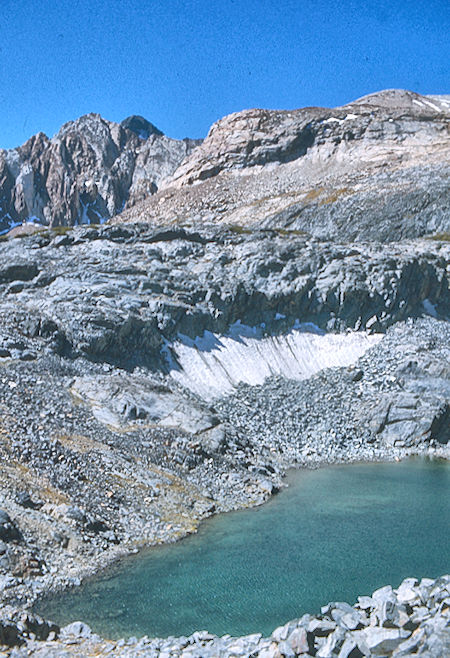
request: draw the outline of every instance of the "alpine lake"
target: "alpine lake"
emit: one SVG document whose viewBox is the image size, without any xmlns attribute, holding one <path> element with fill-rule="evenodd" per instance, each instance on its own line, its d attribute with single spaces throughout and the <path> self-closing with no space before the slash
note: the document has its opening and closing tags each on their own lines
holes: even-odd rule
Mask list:
<svg viewBox="0 0 450 658">
<path fill-rule="evenodd" d="M 288 485 L 261 507 L 219 515 L 203 523 L 198 532 L 177 543 L 147 549 L 81 586 L 39 602 L 35 607 L 38 613 L 61 624 L 82 620 L 104 637 L 188 635 L 198 629 L 217 634 L 241 635 L 258 632 L 268 635 L 278 626 L 305 613 L 317 614 L 328 601 L 355 602 L 358 595 L 367 594 L 388 583 L 396 588 L 405 577 L 437 577 L 450 571 L 450 462 L 415 457 L 401 463 L 371 463 L 327 466 L 314 470 L 290 471 L 287 478 Z"/>
</svg>

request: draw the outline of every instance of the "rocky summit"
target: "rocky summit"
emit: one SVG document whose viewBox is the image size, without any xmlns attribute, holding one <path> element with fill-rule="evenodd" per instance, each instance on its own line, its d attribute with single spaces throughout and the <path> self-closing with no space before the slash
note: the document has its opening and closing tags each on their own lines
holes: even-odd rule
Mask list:
<svg viewBox="0 0 450 658">
<path fill-rule="evenodd" d="M 169 542 L 195 531 L 201 520 L 213 513 L 260 504 L 281 487 L 286 469 L 360 460 L 395 460 L 416 454 L 448 459 L 450 433 L 450 330 L 449 99 L 390 89 L 338 108 L 285 111 L 245 110 L 215 123 L 203 143 L 170 140 L 142 117 L 131 117 L 118 125 L 91 114 L 67 125 L 51 140 L 40 134 L 18 149 L 0 152 L 0 202 L 3 231 L 23 221 L 37 222 L 32 234 L 14 228 L 0 239 L 0 603 L 0 641 L 11 655 L 83 655 L 290 656 L 446 655 L 449 645 L 449 579 L 405 581 L 397 592 L 387 586 L 353 606 L 337 602 L 273 632 L 272 637 L 218 638 L 201 632 L 184 639 L 103 641 L 81 623 L 62 629 L 29 611 L 40 596 L 75 585 L 124 555 L 151 544 Z"/>
<path fill-rule="evenodd" d="M 167 137 L 151 123 L 139 116 L 130 116 L 119 124 L 105 120 L 99 114 L 90 114 L 65 124 L 51 140 L 43 132 L 34 136 L 18 149 L 0 150 L 0 234 L 24 223 L 51 226 L 63 226 L 79 224 L 101 223 L 125 208 L 155 193 L 162 179 L 172 174 L 184 158 L 198 144 L 199 140 L 175 140 Z"/>
</svg>

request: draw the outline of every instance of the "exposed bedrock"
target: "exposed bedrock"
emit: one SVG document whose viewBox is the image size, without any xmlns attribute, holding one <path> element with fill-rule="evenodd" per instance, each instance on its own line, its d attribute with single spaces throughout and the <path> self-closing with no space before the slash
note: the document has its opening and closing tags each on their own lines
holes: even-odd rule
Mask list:
<svg viewBox="0 0 450 658">
<path fill-rule="evenodd" d="M 401 244 L 341 245 L 273 231 L 242 233 L 220 228 L 158 230 L 145 225 L 77 228 L 61 236 L 49 232 L 0 243 L 1 334 L 0 339 L 0 362 L 23 373 L 34 368 L 34 388 L 47 371 L 45 386 L 61 387 L 69 397 L 67 411 L 77 400 L 94 423 L 95 433 L 150 430 L 153 461 L 194 469 L 210 454 L 234 454 L 236 450 L 252 465 L 263 435 L 272 447 L 274 426 L 288 449 L 294 445 L 291 462 L 298 461 L 298 450 L 292 438 L 302 428 L 303 436 L 312 438 L 301 454 L 306 455 L 311 446 L 316 455 L 330 449 L 330 460 L 336 449 L 306 401 L 324 393 L 318 383 L 322 369 L 340 367 L 334 382 L 331 369 L 325 381 L 333 381 L 334 394 L 327 393 L 326 423 L 339 425 L 343 412 L 342 399 L 353 399 L 352 416 L 341 426 L 361 444 L 411 448 L 427 441 L 445 445 L 448 440 L 448 343 L 449 291 L 447 273 L 449 245 L 445 242 L 423 240 Z M 342 378 L 341 370 L 353 366 L 366 352 L 379 357 L 386 371 L 386 354 L 416 331 L 410 359 L 405 362 L 406 344 L 401 347 L 392 374 L 392 386 L 381 373 L 383 384 L 375 395 L 363 368 Z M 381 340 L 384 330 L 404 320 L 429 316 L 414 328 L 410 327 Z M 65 445 L 44 444 L 40 447 L 65 463 Z M 18 400 L 15 381 L 5 382 L 8 399 Z M 262 403 L 261 420 L 256 412 L 245 423 L 247 399 L 256 411 Z M 221 413 L 211 403 L 225 394 L 232 395 L 218 403 Z M 299 410 L 292 427 L 289 423 L 293 408 Z M 175 438 L 170 432 L 182 432 L 182 438 Z M 260 473 L 269 472 L 263 462 Z M 345 459 L 345 440 L 340 458 Z M 337 447 L 342 433 L 336 432 Z"/>
<path fill-rule="evenodd" d="M 437 141 L 444 135 L 450 108 L 447 100 L 436 99 L 432 101 L 416 93 L 403 90 L 386 90 L 363 97 L 354 102 L 333 109 L 316 107 L 309 107 L 293 110 L 278 110 L 250 109 L 228 115 L 213 125 L 202 144 L 178 169 L 170 179 L 170 183 L 182 186 L 210 178 L 227 169 L 252 167 L 275 163 L 284 164 L 302 157 L 315 145 L 330 145 L 329 154 L 343 142 L 365 142 L 366 147 L 385 141 L 403 142 L 413 138 L 430 142 Z"/>
<path fill-rule="evenodd" d="M 237 232 L 233 229 L 200 227 L 160 229 L 146 225 L 78 227 L 61 234 L 54 230 L 0 242 L 0 456 L 2 465 L 0 564 L 0 599 L 29 606 L 41 593 L 78 583 L 124 553 L 145 545 L 173 540 L 195 530 L 200 521 L 213 513 L 259 504 L 280 487 L 286 468 L 347 461 L 400 458 L 409 454 L 448 455 L 449 337 L 448 242 L 429 240 L 384 244 L 336 244 L 282 231 Z"/>
<path fill-rule="evenodd" d="M 242 426 L 242 438 L 262 436 L 279 422 L 284 428 L 277 433 L 289 444 L 289 405 L 296 409 L 301 390 L 310 390 L 307 379 L 327 368 L 353 366 L 369 350 L 372 355 L 387 328 L 409 318 L 427 316 L 435 320 L 430 326 L 429 348 L 442 357 L 425 362 L 426 348 L 418 361 L 415 346 L 410 360 L 398 359 L 399 378 L 406 378 L 403 393 L 394 395 L 392 386 L 372 396 L 361 393 L 354 408 L 360 412 L 351 421 L 355 430 L 384 445 L 410 447 L 423 440 L 448 443 L 448 356 L 441 344 L 447 334 L 450 299 L 448 280 L 449 244 L 426 239 L 402 244 L 341 245 L 273 231 L 241 233 L 221 228 L 161 230 L 144 225 L 77 228 L 61 236 L 48 232 L 0 243 L 0 277 L 1 305 L 0 362 L 29 364 L 45 367 L 73 398 L 84 403 L 97 422 L 115 432 L 140 424 L 168 432 L 177 430 L 197 439 L 184 445 L 180 459 L 195 464 L 203 452 L 233 450 L 235 431 L 242 421 L 234 416 L 248 394 L 256 410 L 260 393 L 264 409 L 274 408 L 271 420 L 258 425 L 256 415 L 249 426 Z M 335 386 L 340 395 L 331 396 L 325 415 L 341 415 L 341 401 L 354 386 L 356 395 L 360 387 L 358 375 L 348 381 L 338 376 Z M 210 404 L 227 393 L 232 403 L 220 402 L 221 417 Z M 280 377 L 272 391 L 270 380 Z M 306 406 L 299 416 L 309 417 Z M 313 433 L 312 444 L 321 437 Z"/>
<path fill-rule="evenodd" d="M 95 228 L 77 228 L 61 236 L 51 232 L 3 242 L 0 246 L 0 285 L 3 297 L 0 309 L 3 319 L 0 347 L 5 355 L 31 354 L 44 342 L 53 352 L 74 357 L 81 354 L 94 361 L 106 362 L 129 369 L 138 366 L 165 371 L 177 366 L 177 344 L 188 338 L 204 337 L 205 330 L 217 336 L 234 336 L 246 341 L 244 325 L 255 328 L 255 337 L 293 335 L 298 324 L 312 323 L 324 331 L 363 330 L 379 332 L 398 321 L 425 314 L 446 318 L 450 311 L 448 272 L 449 243 L 430 240 L 389 244 L 341 244 L 322 242 L 287 232 L 265 231 L 237 233 L 232 229 L 214 228 L 160 230 L 144 225 L 130 225 Z"/>
<path fill-rule="evenodd" d="M 40 134 L 19 149 L 0 153 L 0 231 L 27 218 L 51 226 L 24 236 L 25 227 L 0 240 L 0 602 L 28 608 L 41 594 L 74 585 L 123 555 L 146 545 L 171 541 L 195 531 L 201 520 L 216 512 L 259 505 L 281 486 L 286 469 L 360 460 L 400 459 L 412 454 L 449 458 L 450 396 L 449 181 L 449 100 L 392 90 L 370 96 L 335 110 L 311 108 L 289 112 L 249 110 L 218 121 L 198 150 L 193 142 L 170 140 L 139 116 L 117 125 L 91 114 L 63 127 L 52 141 Z M 301 620 L 276 631 L 271 638 L 220 639 L 199 633 L 178 642 L 185 655 L 256 654 L 266 658 L 301 653 L 347 656 L 446 652 L 448 578 L 435 582 L 407 582 L 396 592 L 384 589 L 352 608 L 338 603 L 327 605 L 320 618 Z M 0 619 L 0 641 L 42 655 L 57 655 L 65 644 L 100 651 L 88 628 L 81 622 L 61 633 L 61 644 L 52 642 L 59 628 L 12 607 Z M 121 644 L 124 656 L 168 649 L 175 639 Z M 60 224 L 98 223 L 124 207 L 128 208 L 108 225 L 67 227 Z"/>
<path fill-rule="evenodd" d="M 447 97 L 428 97 L 402 90 L 385 90 L 333 109 L 315 107 L 284 111 L 252 109 L 232 114 L 214 124 L 203 143 L 190 154 L 172 175 L 163 182 L 157 194 L 123 213 L 116 221 L 146 221 L 165 222 L 190 220 L 231 224 L 242 227 L 264 227 L 304 231 L 319 238 L 340 241 L 371 240 L 392 241 L 450 230 L 449 159 L 450 140 L 449 135 L 450 103 Z"/>
<path fill-rule="evenodd" d="M 444 96 L 424 96 L 404 90 L 385 90 L 333 109 L 312 107 L 286 111 L 252 109 L 228 115 L 212 126 L 205 140 L 170 140 L 143 117 L 131 116 L 118 125 L 92 113 L 64 125 L 51 140 L 41 132 L 16 149 L 0 150 L 0 234 L 25 221 L 52 226 L 98 223 L 121 213 L 114 222 L 151 221 L 166 225 L 173 222 L 197 221 L 300 230 L 324 239 L 390 241 L 449 231 L 449 133 L 450 101 Z M 35 230 L 28 224 L 14 230 L 22 231 Z"/>
</svg>

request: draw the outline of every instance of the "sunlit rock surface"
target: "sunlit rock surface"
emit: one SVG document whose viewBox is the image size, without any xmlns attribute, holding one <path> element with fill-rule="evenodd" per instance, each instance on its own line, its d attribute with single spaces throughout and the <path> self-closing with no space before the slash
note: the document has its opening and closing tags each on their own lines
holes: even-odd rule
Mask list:
<svg viewBox="0 0 450 658">
<path fill-rule="evenodd" d="M 295 230 L 328 240 L 397 240 L 450 230 L 449 166 L 450 158 L 450 102 L 447 96 L 422 96 L 413 92 L 395 89 L 377 92 L 341 107 L 331 109 L 314 107 L 286 110 L 249 109 L 226 116 L 212 126 L 205 140 L 162 185 L 154 197 L 126 211 L 117 221 L 196 221 L 233 224 L 241 228 L 262 227 Z"/>
<path fill-rule="evenodd" d="M 172 541 L 196 530 L 201 520 L 213 513 L 262 504 L 280 486 L 287 468 L 356 461 L 395 460 L 414 454 L 448 458 L 450 437 L 449 144 L 449 99 L 389 89 L 336 109 L 312 108 L 283 112 L 251 109 L 225 118 L 214 125 L 202 146 L 168 139 L 141 117 L 131 117 L 118 126 L 91 114 L 67 125 L 51 140 L 41 133 L 20 148 L 0 153 L 0 232 L 25 221 L 0 239 L 0 526 L 0 602 L 28 605 L 53 588 L 75 585 L 125 553 L 150 544 Z M 318 655 L 383 652 L 397 643 L 400 651 L 444 651 L 440 638 L 444 617 L 427 619 L 419 638 L 391 628 L 362 630 L 343 645 L 340 628 L 316 647 Z M 303 630 L 288 628 L 263 641 L 261 656 L 272 656 L 305 647 Z M 52 626 L 25 617 L 19 630 L 12 614 L 0 630 L 8 638 L 25 629 L 44 639 Z M 255 640 L 230 641 L 222 646 L 225 653 L 253 647 Z M 80 637 L 90 632 L 81 623 L 68 631 Z M 96 225 L 123 208 L 123 213 L 102 226 Z M 61 653 L 59 644 L 35 650 Z M 165 651 L 171 642 L 163 640 L 152 646 Z M 440 597 L 448 583 L 436 584 Z"/>
</svg>

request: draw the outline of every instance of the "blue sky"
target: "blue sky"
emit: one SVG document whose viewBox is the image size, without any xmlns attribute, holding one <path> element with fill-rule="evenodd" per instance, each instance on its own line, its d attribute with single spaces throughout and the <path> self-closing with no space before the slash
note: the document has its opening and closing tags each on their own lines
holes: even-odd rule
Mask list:
<svg viewBox="0 0 450 658">
<path fill-rule="evenodd" d="M 103 0 L 21 0 L 0 0 L 0 148 L 19 145 L 40 129 L 51 137 L 63 123 L 88 112 L 98 112 L 110 120 L 119 121 L 131 114 L 142 114 L 167 134 L 176 138 L 205 136 L 211 123 L 228 113 L 250 107 L 292 108 L 310 105 L 334 106 L 383 88 L 401 87 L 424 93 L 450 93 L 450 0 L 220 0 L 157 0 L 153 1 Z"/>
</svg>

